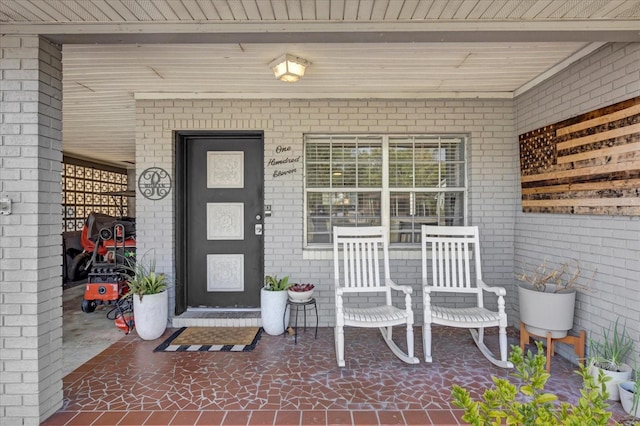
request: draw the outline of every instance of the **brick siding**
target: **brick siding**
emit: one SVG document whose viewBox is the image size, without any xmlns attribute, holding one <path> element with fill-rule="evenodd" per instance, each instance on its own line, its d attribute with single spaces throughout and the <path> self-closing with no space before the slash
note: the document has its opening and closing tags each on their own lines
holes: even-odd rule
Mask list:
<svg viewBox="0 0 640 426">
<path fill-rule="evenodd" d="M 5 425 L 30 424 L 37 425 L 56 411 L 62 404 L 62 290 L 61 282 L 62 246 L 61 230 L 62 94 L 61 48 L 35 36 L 16 37 L 3 35 L 0 57 L 0 77 L 2 110 L 0 116 L 0 193 L 8 196 L 13 202 L 13 214 L 0 216 L 0 325 L 0 417 Z"/>
<path fill-rule="evenodd" d="M 466 133 L 470 135 L 468 148 L 470 193 L 469 198 L 470 223 L 481 227 L 484 278 L 492 284 L 511 287 L 513 282 L 513 234 L 517 196 L 517 145 L 515 141 L 513 100 L 230 100 L 138 100 L 136 104 L 136 162 L 138 173 L 151 166 L 174 170 L 173 130 L 265 130 L 265 203 L 272 206 L 272 217 L 264 218 L 265 274 L 291 275 L 291 281 L 315 282 L 321 325 L 332 325 L 334 321 L 333 281 L 331 252 L 303 251 L 303 186 L 302 167 L 297 167 L 297 173 L 275 178 L 268 164 L 278 145 L 292 146 L 291 156 L 303 155 L 303 133 Z M 138 250 L 142 253 L 153 248 L 159 259 L 158 265 L 171 274 L 174 269 L 174 190 L 167 198 L 153 202 L 140 197 L 136 199 L 138 236 Z M 391 264 L 392 275 L 399 283 L 413 285 L 417 324 L 422 320 L 419 252 L 394 252 Z"/>
<path fill-rule="evenodd" d="M 601 339 L 603 327 L 607 328 L 619 317 L 636 343 L 635 356 L 640 355 L 640 217 L 599 216 L 522 213 L 518 206 L 515 237 L 515 266 L 523 263 L 538 264 L 545 259 L 575 259 L 579 261 L 587 278 L 596 270 L 591 292 L 578 292 L 574 330 L 587 330 L 587 338 Z M 516 98 L 516 127 L 519 134 L 624 100 L 640 95 L 640 43 L 614 43 L 605 46 L 538 86 Z M 517 293 L 512 292 L 512 303 L 517 306 Z"/>
</svg>

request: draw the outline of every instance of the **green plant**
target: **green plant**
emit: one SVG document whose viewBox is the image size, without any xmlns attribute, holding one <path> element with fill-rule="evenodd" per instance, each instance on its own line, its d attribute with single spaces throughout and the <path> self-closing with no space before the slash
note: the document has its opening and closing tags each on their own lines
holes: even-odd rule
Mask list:
<svg viewBox="0 0 640 426">
<path fill-rule="evenodd" d="M 554 268 L 549 267 L 546 260 L 536 267 L 527 267 L 523 266 L 521 274 L 516 274 L 516 278 L 521 281 L 528 283 L 535 289 L 542 292 L 546 291 L 547 285 L 551 284 L 555 285 L 554 293 L 566 291 L 573 289 L 579 289 L 588 290 L 588 284 L 579 284 L 578 282 L 582 274 L 578 261 L 575 261 L 575 265 L 572 269 L 568 262 L 562 263 L 558 267 Z M 593 275 L 589 281 L 593 280 Z"/>
<path fill-rule="evenodd" d="M 633 383 L 634 381 L 633 392 L 634 396 L 633 401 L 631 412 L 636 412 L 640 403 L 640 371 L 638 370 L 637 363 L 634 367 L 634 376 Z"/>
<path fill-rule="evenodd" d="M 156 272 L 156 260 L 151 258 L 145 266 L 145 256 L 135 262 L 127 259 L 126 272 L 129 290 L 123 297 L 123 298 L 133 294 L 137 294 L 141 301 L 144 295 L 148 295 L 157 294 L 165 291 L 168 285 L 167 279 L 165 274 Z"/>
<path fill-rule="evenodd" d="M 280 279 L 277 278 L 277 275 L 271 276 L 267 275 L 265 278 L 265 289 L 269 291 L 280 291 L 287 290 L 292 285 L 288 283 L 289 277 L 290 276 L 286 276 Z"/>
<path fill-rule="evenodd" d="M 621 401 L 624 409 L 629 413 L 632 418 L 634 418 L 636 412 L 638 412 L 638 407 L 640 403 L 640 371 L 638 368 L 637 361 L 634 361 L 633 373 L 633 377 L 629 379 L 629 381 L 622 382 L 618 384 L 620 388 Z M 627 392 L 631 392 L 633 395 L 632 403 L 631 407 L 626 407 L 622 397 L 623 389 Z M 640 422 L 636 421 L 632 423 L 635 426 L 640 426 Z M 632 420 L 631 418 L 624 420 Z M 623 424 L 627 424 L 627 422 L 623 422 Z"/>
<path fill-rule="evenodd" d="M 633 350 L 634 342 L 629 335 L 624 324 L 619 331 L 619 319 L 617 319 L 612 329 L 603 329 L 603 340 L 601 343 L 590 338 L 589 345 L 589 363 L 597 367 L 610 371 L 620 371 L 620 367 L 624 360 Z"/>
<path fill-rule="evenodd" d="M 577 374 L 581 376 L 583 381 L 580 398 L 575 406 L 565 402 L 559 402 L 556 395 L 544 392 L 544 387 L 550 376 L 545 370 L 546 360 L 541 342 L 537 342 L 538 351 L 536 355 L 532 355 L 531 351 L 527 351 L 526 358 L 518 346 L 513 345 L 510 360 L 514 365 L 516 371 L 511 375 L 520 381 L 514 384 L 503 378 L 492 377 L 495 387 L 485 390 L 481 401 L 474 401 L 467 390 L 457 385 L 453 386 L 453 404 L 465 410 L 462 420 L 473 425 L 497 425 L 501 424 L 514 425 L 607 425 L 611 414 L 607 409 L 606 399 L 608 395 L 604 383 L 607 379 L 601 372 L 597 381 L 589 374 L 586 366 L 580 365 Z"/>
</svg>

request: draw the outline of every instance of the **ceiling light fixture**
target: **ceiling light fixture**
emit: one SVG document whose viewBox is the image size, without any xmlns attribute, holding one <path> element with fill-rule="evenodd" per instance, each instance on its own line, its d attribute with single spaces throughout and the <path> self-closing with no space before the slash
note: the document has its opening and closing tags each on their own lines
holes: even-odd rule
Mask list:
<svg viewBox="0 0 640 426">
<path fill-rule="evenodd" d="M 282 81 L 289 82 L 296 82 L 304 75 L 306 67 L 310 65 L 310 62 L 304 59 L 288 54 L 284 54 L 273 61 L 270 65 L 276 78 Z"/>
</svg>

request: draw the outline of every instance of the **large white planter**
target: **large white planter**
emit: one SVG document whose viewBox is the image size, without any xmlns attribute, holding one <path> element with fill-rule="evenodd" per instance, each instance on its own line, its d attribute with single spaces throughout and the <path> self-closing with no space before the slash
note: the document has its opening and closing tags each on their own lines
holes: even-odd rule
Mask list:
<svg viewBox="0 0 640 426">
<path fill-rule="evenodd" d="M 640 401 L 636 406 L 634 411 L 634 395 L 633 391 L 635 386 L 635 382 L 631 381 L 625 381 L 617 384 L 621 403 L 625 412 L 637 418 L 640 418 Z"/>
<path fill-rule="evenodd" d="M 133 295 L 135 329 L 140 338 L 147 340 L 152 340 L 156 339 L 162 335 L 167 327 L 168 315 L 168 293 L 166 290 L 160 293 L 149 295 L 143 295 L 142 302 L 137 294 Z"/>
<path fill-rule="evenodd" d="M 547 285 L 547 291 L 543 292 L 535 290 L 534 288 L 527 284 L 520 283 L 518 287 L 520 310 L 520 319 L 524 324 L 528 332 L 537 336 L 546 337 L 548 332 L 551 332 L 551 338 L 564 338 L 573 326 L 576 292 L 576 290 L 572 289 L 566 292 L 552 293 L 555 289 L 555 285 Z"/>
<path fill-rule="evenodd" d="M 611 378 L 605 384 L 609 396 L 608 400 L 615 401 L 620 401 L 620 396 L 618 384 L 629 380 L 632 374 L 632 368 L 626 364 L 620 364 L 620 371 L 611 371 L 599 368 L 593 365 L 589 367 L 590 374 L 597 380 L 600 370 L 607 376 Z"/>
<path fill-rule="evenodd" d="M 282 291 L 269 291 L 262 288 L 261 291 L 261 318 L 262 326 L 265 332 L 270 335 L 280 335 L 284 333 L 285 329 L 285 324 L 289 324 L 289 310 L 286 309 L 288 297 L 288 293 L 286 290 Z"/>
</svg>

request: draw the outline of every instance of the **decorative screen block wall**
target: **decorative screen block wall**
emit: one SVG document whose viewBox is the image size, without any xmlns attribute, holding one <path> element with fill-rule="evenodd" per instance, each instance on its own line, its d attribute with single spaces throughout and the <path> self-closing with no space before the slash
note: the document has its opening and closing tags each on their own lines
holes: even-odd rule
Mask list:
<svg viewBox="0 0 640 426">
<path fill-rule="evenodd" d="M 62 188 L 63 192 L 63 231 L 77 231 L 81 230 L 88 215 L 92 212 L 102 213 L 116 217 L 128 216 L 128 197 L 115 197 L 104 193 L 127 190 L 127 170 L 90 162 L 65 156 L 63 160 Z"/>
<path fill-rule="evenodd" d="M 522 206 L 523 212 L 615 215 L 640 215 L 640 96 L 624 101 L 519 135 L 520 151 Z"/>
</svg>

